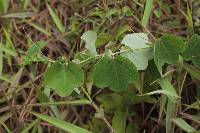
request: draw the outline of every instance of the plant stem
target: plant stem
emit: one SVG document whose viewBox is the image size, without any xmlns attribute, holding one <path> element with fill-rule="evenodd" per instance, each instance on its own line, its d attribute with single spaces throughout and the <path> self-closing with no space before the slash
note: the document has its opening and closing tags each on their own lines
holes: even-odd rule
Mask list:
<svg viewBox="0 0 200 133">
<path fill-rule="evenodd" d="M 91 104 L 96 111 L 96 112 L 101 114 L 101 118 L 105 123 L 108 128 L 109 128 L 110 132 L 111 133 L 115 133 L 115 132 L 111 125 L 105 117 L 104 114 L 103 110 L 100 109 L 93 101 L 88 93 L 84 87 L 81 87 L 81 89 L 82 89 L 84 93 L 91 102 L 93 104 Z"/>
</svg>

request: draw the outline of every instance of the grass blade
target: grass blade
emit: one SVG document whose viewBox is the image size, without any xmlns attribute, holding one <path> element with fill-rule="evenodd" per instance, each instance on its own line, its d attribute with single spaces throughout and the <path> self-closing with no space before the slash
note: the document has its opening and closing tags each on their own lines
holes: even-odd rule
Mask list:
<svg viewBox="0 0 200 133">
<path fill-rule="evenodd" d="M 174 117 L 176 109 L 176 102 L 175 104 L 173 100 L 173 103 L 169 98 L 167 104 L 166 120 L 166 133 L 173 133 L 174 127 L 174 126 L 172 122 L 172 120 Z"/>
<path fill-rule="evenodd" d="M 153 6 L 153 4 L 154 0 L 146 0 L 146 4 L 143 16 L 142 21 L 142 25 L 143 27 L 147 27 L 147 26 L 149 19 Z"/>
<path fill-rule="evenodd" d="M 189 4 L 187 4 L 187 19 L 188 23 L 189 31 L 191 35 L 194 34 L 193 20 L 192 15 L 192 11 L 189 6 Z"/>
<path fill-rule="evenodd" d="M 0 118 L 0 125 L 2 125 L 8 133 L 12 133 L 12 132 L 2 120 Z"/>
<path fill-rule="evenodd" d="M 32 122 L 25 128 L 20 132 L 22 133 L 28 133 L 28 131 L 38 123 L 39 123 L 40 119 L 37 119 Z"/>
<path fill-rule="evenodd" d="M 59 105 L 86 105 L 91 104 L 91 101 L 87 100 L 76 100 L 74 101 L 66 101 L 52 102 L 42 103 L 28 104 L 23 106 L 44 106 Z M 20 104 L 19 106 L 21 106 Z"/>
<path fill-rule="evenodd" d="M 183 66 L 185 70 L 189 72 L 191 76 L 192 76 L 198 80 L 200 81 L 200 70 L 191 65 L 190 65 L 186 63 L 184 63 Z"/>
<path fill-rule="evenodd" d="M 183 130 L 187 132 L 192 132 L 196 131 L 194 128 L 189 125 L 186 121 L 181 118 L 176 118 L 171 120 L 179 127 Z"/>
<path fill-rule="evenodd" d="M 163 94 L 166 94 L 168 97 L 172 102 L 176 102 L 176 101 L 178 97 L 177 93 L 176 93 L 175 89 L 172 85 L 167 78 L 166 76 L 165 78 L 164 78 L 160 80 L 159 79 L 159 84 L 165 93 Z"/>
<path fill-rule="evenodd" d="M 12 13 L 1 16 L 4 18 L 20 18 L 20 19 L 32 17 L 37 14 L 30 12 L 21 12 L 19 13 Z"/>
<path fill-rule="evenodd" d="M 2 77 L 3 64 L 3 52 L 1 48 L 0 50 L 0 77 Z M 2 45 L 2 43 L 0 43 L 0 48 Z"/>
<path fill-rule="evenodd" d="M 59 17 L 58 16 L 53 10 L 50 6 L 51 5 L 49 5 L 46 3 L 48 9 L 51 16 L 53 20 L 60 32 L 64 33 L 65 31 L 65 29 Z"/>
<path fill-rule="evenodd" d="M 48 36 L 51 36 L 51 33 L 46 30 L 42 27 L 34 23 L 30 22 L 27 23 L 39 31 L 43 33 Z"/>
<path fill-rule="evenodd" d="M 66 131 L 72 133 L 93 133 L 87 130 L 77 126 L 68 122 L 60 120 L 56 118 L 51 117 L 47 115 L 43 115 L 38 113 L 32 112 L 31 112 L 32 114 L 41 119 L 48 122 L 53 125 Z"/>
</svg>

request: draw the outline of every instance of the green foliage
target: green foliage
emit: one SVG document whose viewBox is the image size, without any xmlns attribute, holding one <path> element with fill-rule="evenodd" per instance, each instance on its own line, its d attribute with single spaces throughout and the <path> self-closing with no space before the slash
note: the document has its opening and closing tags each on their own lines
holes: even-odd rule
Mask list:
<svg viewBox="0 0 200 133">
<path fill-rule="evenodd" d="M 178 2 L 160 0 L 156 1 L 152 0 L 105 0 L 101 1 L 93 0 L 57 0 L 37 0 L 33 1 L 29 0 L 0 0 L 0 21 L 1 25 L 0 50 L 0 89 L 1 93 L 0 100 L 1 105 L 0 114 L 0 131 L 5 132 L 25 132 L 40 133 L 44 132 L 99 133 L 134 133 L 145 132 L 149 133 L 160 132 L 172 133 L 177 132 L 188 132 L 195 133 L 199 123 L 200 119 L 198 115 L 200 108 L 200 53 L 200 36 L 194 34 L 198 29 L 198 11 L 194 9 L 199 7 L 196 1 L 190 2 L 186 1 Z M 31 38 L 42 41 L 33 42 Z M 32 109 L 39 113 L 31 113 Z M 177 36 L 182 34 L 185 38 Z M 173 33 L 166 36 L 165 33 Z"/>
<path fill-rule="evenodd" d="M 51 6 L 46 3 L 48 9 L 51 16 L 53 20 L 60 32 L 64 33 L 65 32 L 65 28 L 62 23 L 59 17 L 54 11 L 51 7 Z"/>
<path fill-rule="evenodd" d="M 34 43 L 33 43 L 31 47 L 28 49 L 27 54 L 28 57 L 33 57 L 34 56 L 41 51 L 43 47 L 44 47 L 48 44 L 47 43 L 46 41 L 38 41 Z"/>
<path fill-rule="evenodd" d="M 137 80 L 138 76 L 138 74 L 135 66 L 127 59 L 123 57 L 119 56 L 115 57 L 115 58 L 105 55 L 95 66 L 93 74 L 94 83 L 97 87 L 102 88 L 108 87 L 112 89 L 111 90 L 118 92 L 120 92 L 128 89 L 128 87 L 129 83 L 133 83 Z"/>
<path fill-rule="evenodd" d="M 4 12 L 5 14 L 7 12 L 10 2 L 10 0 L 0 0 L 0 11 Z"/>
<path fill-rule="evenodd" d="M 176 64 L 178 60 L 179 56 L 179 54 L 183 52 L 185 47 L 185 44 L 183 40 L 179 37 L 172 35 L 165 35 L 156 41 L 154 49 L 154 60 L 161 75 L 162 75 L 162 67 L 165 63 L 172 64 Z"/>
<path fill-rule="evenodd" d="M 191 39 L 189 41 L 186 49 L 183 54 L 183 58 L 188 61 L 191 60 L 192 60 L 192 61 L 195 66 L 200 68 L 200 51 L 199 53 L 200 45 L 200 37 L 197 35 L 193 35 Z"/>
<path fill-rule="evenodd" d="M 129 34 L 124 37 L 121 43 L 124 44 L 124 45 L 129 47 L 134 50 L 135 49 L 141 49 L 149 47 L 147 44 L 148 43 L 148 39 L 147 34 L 143 33 L 132 33 L 134 34 Z"/>
<path fill-rule="evenodd" d="M 197 131 L 187 123 L 184 119 L 180 118 L 176 118 L 171 120 L 173 121 L 173 122 L 182 129 L 187 132 L 192 132 Z"/>
<path fill-rule="evenodd" d="M 43 56 L 48 61 L 54 62 L 51 66 L 47 68 L 44 78 L 45 87 L 50 88 L 55 91 L 59 95 L 63 97 L 69 96 L 75 90 L 81 88 L 89 100 L 66 101 L 54 102 L 41 91 L 37 91 L 37 95 L 40 102 L 37 106 L 61 105 L 84 105 L 94 103 L 90 97 L 94 85 L 100 89 L 107 88 L 114 92 L 101 95 L 96 98 L 99 102 L 103 110 L 107 113 L 113 114 L 111 127 L 118 133 L 133 132 L 138 132 L 137 124 L 130 128 L 131 123 L 127 124 L 127 117 L 137 115 L 130 107 L 141 102 L 152 103 L 156 103 L 156 99 L 151 97 L 151 95 L 161 95 L 161 100 L 160 115 L 166 111 L 166 132 L 169 133 L 174 131 L 174 123 L 180 126 L 180 121 L 170 121 L 175 117 L 174 113 L 176 110 L 176 104 L 181 95 L 176 91 L 177 87 L 172 84 L 171 80 L 173 76 L 173 71 L 182 68 L 190 73 L 191 76 L 199 80 L 199 68 L 193 67 L 198 65 L 199 36 L 195 35 L 193 36 L 186 47 L 184 38 L 173 35 L 164 35 L 155 41 L 155 44 L 150 45 L 147 34 L 143 33 L 134 33 L 125 35 L 120 44 L 111 46 L 108 42 L 118 42 L 121 36 L 126 32 L 128 27 L 124 26 L 121 31 L 119 31 L 117 38 L 113 38 L 113 36 L 107 33 L 102 32 L 97 36 L 96 32 L 92 30 L 86 31 L 81 37 L 85 42 L 86 50 L 75 54 L 73 61 L 66 61 L 65 59 L 53 61 L 48 58 Z M 27 57 L 39 58 L 42 54 L 40 52 L 44 46 L 48 43 L 44 41 L 39 41 L 27 50 Z M 74 132 L 73 128 L 65 128 L 61 120 L 38 114 L 33 114 L 40 118 L 63 129 L 68 129 L 68 131 Z M 105 125 L 99 123 L 99 121 L 94 120 L 85 127 L 95 132 L 106 131 Z M 96 47 L 101 47 L 105 45 L 105 52 L 100 54 L 96 52 Z M 105 117 L 100 108 L 97 112 L 96 117 Z M 186 61 L 192 61 L 194 65 L 195 66 L 189 65 Z M 139 77 L 144 73 L 144 79 L 142 82 Z M 90 126 L 96 122 L 96 130 Z M 141 93 L 138 97 L 136 90 Z M 60 116 L 55 111 L 57 117 Z M 171 65 L 175 66 L 173 70 Z M 83 89 L 86 86 L 88 90 Z M 111 17 L 115 11 L 113 10 Z M 165 65 L 165 69 L 162 67 Z M 83 129 L 83 131 L 88 131 Z"/>
<path fill-rule="evenodd" d="M 126 122 L 127 114 L 128 114 L 127 110 L 119 109 L 118 108 L 115 112 L 115 113 L 112 120 L 112 127 L 115 129 L 116 133 L 125 133 L 126 126 Z"/>
<path fill-rule="evenodd" d="M 66 65 L 66 63 L 56 62 L 51 66 L 48 68 L 44 77 L 44 81 L 46 86 L 53 89 L 54 90 L 61 96 L 64 96 L 62 97 L 69 95 L 73 92 L 74 88 L 79 87 L 83 84 L 84 80 L 84 75 L 82 71 L 77 64 L 74 63 L 69 61 Z"/>
<path fill-rule="evenodd" d="M 87 31 L 81 36 L 81 39 L 85 40 L 86 44 L 86 48 L 93 54 L 97 54 L 96 49 L 95 42 L 96 44 L 97 37 L 97 33 L 91 30 Z"/>
<path fill-rule="evenodd" d="M 148 65 L 148 61 L 152 59 L 153 57 L 153 49 L 151 48 L 147 48 L 145 49 L 131 50 L 128 52 L 127 52 L 121 54 L 122 56 L 128 58 L 131 62 L 132 60 L 133 65 L 134 63 L 135 65 L 138 71 L 139 70 L 144 70 L 146 69 Z M 121 51 L 123 51 L 127 49 L 128 48 L 122 47 Z"/>
</svg>

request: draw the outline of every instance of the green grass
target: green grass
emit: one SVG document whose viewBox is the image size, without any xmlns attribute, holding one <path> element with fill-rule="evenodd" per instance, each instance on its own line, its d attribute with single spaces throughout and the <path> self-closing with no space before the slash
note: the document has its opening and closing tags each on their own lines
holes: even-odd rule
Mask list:
<svg viewBox="0 0 200 133">
<path fill-rule="evenodd" d="M 74 0 L 45 1 L 41 0 L 34 1 L 28 0 L 18 1 L 2 0 L 0 3 L 0 21 L 1 25 L 0 30 L 0 132 L 54 132 L 91 133 L 106 133 L 110 132 L 119 133 L 132 133 L 149 132 L 154 133 L 165 131 L 168 133 L 198 132 L 199 128 L 199 93 L 200 83 L 199 48 L 200 37 L 195 35 L 197 22 L 193 22 L 193 12 L 198 10 L 191 6 L 194 5 L 185 1 L 178 1 L 174 2 L 159 0 L 123 0 L 104 1 L 86 0 L 82 1 Z"/>
</svg>

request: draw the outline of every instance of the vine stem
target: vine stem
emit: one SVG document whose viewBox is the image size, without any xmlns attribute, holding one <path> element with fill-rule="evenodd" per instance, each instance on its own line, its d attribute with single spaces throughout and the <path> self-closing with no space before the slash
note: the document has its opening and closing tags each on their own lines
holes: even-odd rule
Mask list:
<svg viewBox="0 0 200 133">
<path fill-rule="evenodd" d="M 90 96 L 84 87 L 81 87 L 82 90 L 87 97 L 91 102 L 91 104 L 96 111 L 96 112 L 101 114 L 101 117 L 100 117 L 105 123 L 108 128 L 109 128 L 110 132 L 111 133 L 116 133 L 112 126 L 111 125 L 105 117 L 104 114 L 103 110 L 100 109 L 94 102 L 91 98 Z"/>
<path fill-rule="evenodd" d="M 150 46 L 148 47 L 136 49 L 130 49 L 124 50 L 117 52 L 111 54 L 111 56 L 113 56 L 119 54 L 129 52 L 131 51 L 144 50 L 152 47 Z M 87 59 L 80 62 L 78 63 L 81 64 L 82 64 L 86 62 L 96 58 L 100 58 L 106 55 L 107 54 L 99 54 L 101 55 L 96 55 Z"/>
</svg>

